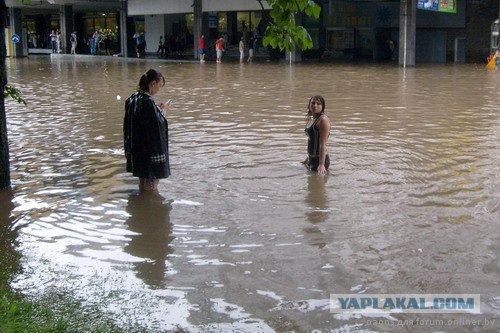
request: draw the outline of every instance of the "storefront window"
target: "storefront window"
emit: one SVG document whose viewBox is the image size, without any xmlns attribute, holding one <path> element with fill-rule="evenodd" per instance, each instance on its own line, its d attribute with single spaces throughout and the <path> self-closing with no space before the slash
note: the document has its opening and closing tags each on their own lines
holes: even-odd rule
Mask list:
<svg viewBox="0 0 500 333">
<path fill-rule="evenodd" d="M 60 29 L 60 21 L 58 17 L 57 19 L 55 15 L 52 15 L 50 21 L 50 27 L 52 30 L 56 30 Z"/>
<path fill-rule="evenodd" d="M 237 32 L 240 34 L 249 33 L 247 32 L 251 30 L 251 26 L 252 24 L 251 19 L 250 12 L 238 12 L 237 15 Z"/>
<path fill-rule="evenodd" d="M 23 19 L 24 26 L 23 26 L 26 31 L 27 35 L 28 34 L 36 33 L 35 22 L 33 19 L 25 19 L 24 21 Z"/>
<path fill-rule="evenodd" d="M 333 30 L 328 32 L 328 49 L 331 51 L 343 51 L 344 49 L 344 31 L 343 29 L 341 30 Z"/>
<path fill-rule="evenodd" d="M 244 11 L 246 12 L 237 12 L 237 31 L 240 36 L 245 35 L 249 36 L 253 34 L 259 34 L 258 28 L 260 23 L 262 19 L 262 11 L 258 11 L 250 12 Z"/>
<path fill-rule="evenodd" d="M 357 30 L 356 41 L 356 47 L 358 51 L 358 56 L 365 58 L 372 58 L 373 56 L 373 49 L 374 45 L 373 30 L 371 29 L 359 29 Z"/>
<path fill-rule="evenodd" d="M 500 36 L 499 38 L 500 32 L 500 19 L 497 19 L 491 26 L 491 54 L 494 54 L 500 46 Z"/>
<path fill-rule="evenodd" d="M 134 21 L 135 27 L 135 32 L 138 33 L 144 33 L 145 31 L 144 17 L 142 16 L 138 17 L 135 17 Z"/>
<path fill-rule="evenodd" d="M 106 21 L 104 17 L 96 17 L 94 20 L 94 24 L 95 30 L 102 30 L 106 28 Z"/>
<path fill-rule="evenodd" d="M 319 47 L 319 30 L 317 29 L 308 29 L 309 34 L 313 42 L 313 49 L 318 49 Z"/>
<path fill-rule="evenodd" d="M 262 19 L 262 11 L 258 11 L 256 12 L 251 12 L 251 21 L 250 19 L 251 24 L 250 29 L 252 32 L 257 32 L 255 33 L 260 34 L 258 30 L 259 30 L 258 28 Z"/>
<path fill-rule="evenodd" d="M 194 35 L 194 14 L 190 13 L 191 14 L 186 14 L 185 21 L 186 19 L 186 27 L 188 31 L 191 35 Z"/>
<path fill-rule="evenodd" d="M 117 33 L 117 26 L 116 13 L 106 13 L 93 12 L 89 13 L 86 13 L 84 17 L 84 31 L 86 36 L 92 36 L 96 30 L 102 30 L 100 31 L 107 30 L 114 32 L 112 33 Z"/>
<path fill-rule="evenodd" d="M 227 31 L 227 13 L 225 12 L 219 12 L 218 15 L 218 26 L 217 26 L 219 34 Z"/>
</svg>

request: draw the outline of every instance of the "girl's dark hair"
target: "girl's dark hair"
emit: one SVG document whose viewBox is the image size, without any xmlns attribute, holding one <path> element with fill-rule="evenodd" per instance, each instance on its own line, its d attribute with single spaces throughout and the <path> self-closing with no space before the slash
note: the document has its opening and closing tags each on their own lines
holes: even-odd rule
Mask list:
<svg viewBox="0 0 500 333">
<path fill-rule="evenodd" d="M 311 116 L 312 114 L 312 112 L 310 108 L 311 103 L 313 100 L 321 102 L 322 106 L 321 114 L 322 113 L 324 113 L 325 107 L 325 102 L 324 98 L 320 95 L 316 95 L 312 97 L 311 97 L 308 103 L 308 105 L 307 107 L 308 111 L 307 116 Z"/>
<path fill-rule="evenodd" d="M 138 86 L 138 90 L 141 91 L 145 92 L 149 92 L 149 84 L 152 82 L 157 82 L 162 81 L 164 85 L 165 84 L 165 80 L 162 74 L 158 71 L 153 69 L 149 69 L 148 71 L 141 76 Z"/>
</svg>

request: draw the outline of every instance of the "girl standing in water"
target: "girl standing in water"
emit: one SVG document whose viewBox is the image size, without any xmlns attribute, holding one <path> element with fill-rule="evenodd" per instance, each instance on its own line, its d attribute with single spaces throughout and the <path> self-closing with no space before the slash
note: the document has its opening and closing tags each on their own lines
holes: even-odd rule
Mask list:
<svg viewBox="0 0 500 333">
<path fill-rule="evenodd" d="M 308 143 L 307 150 L 308 156 L 304 162 L 305 165 L 312 171 L 316 172 L 320 175 L 324 175 L 326 174 L 330 164 L 330 159 L 327 150 L 327 142 L 329 137 L 331 125 L 329 118 L 325 115 L 325 101 L 322 96 L 316 95 L 309 100 L 308 107 L 308 121 L 305 130 L 305 132 L 308 137 Z"/>
</svg>

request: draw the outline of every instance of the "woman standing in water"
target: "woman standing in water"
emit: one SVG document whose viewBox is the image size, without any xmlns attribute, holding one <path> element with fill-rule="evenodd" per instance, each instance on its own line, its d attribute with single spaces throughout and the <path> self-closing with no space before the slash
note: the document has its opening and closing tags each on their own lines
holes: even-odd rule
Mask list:
<svg viewBox="0 0 500 333">
<path fill-rule="evenodd" d="M 304 162 L 305 165 L 312 171 L 316 172 L 320 175 L 324 175 L 326 174 L 330 164 L 330 159 L 327 150 L 327 142 L 329 137 L 331 125 L 329 118 L 325 115 L 325 101 L 322 96 L 316 95 L 309 100 L 308 107 L 308 121 L 305 130 L 305 132 L 308 137 L 308 145 L 307 150 L 308 156 Z"/>
<path fill-rule="evenodd" d="M 170 100 L 164 103 L 156 104 L 152 97 L 165 85 L 165 79 L 161 73 L 153 69 L 150 69 L 141 76 L 137 90 L 126 101 L 125 106 L 124 129 L 124 148 L 127 161 L 127 172 L 131 172 L 134 176 L 139 177 L 139 188 L 140 192 L 156 190 L 160 179 L 167 178 L 170 174 L 168 139 L 168 123 L 164 112 L 171 104 Z"/>
</svg>

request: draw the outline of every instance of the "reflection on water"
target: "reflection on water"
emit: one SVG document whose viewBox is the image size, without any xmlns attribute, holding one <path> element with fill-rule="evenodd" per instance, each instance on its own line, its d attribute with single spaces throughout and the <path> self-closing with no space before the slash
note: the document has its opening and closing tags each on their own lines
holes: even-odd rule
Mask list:
<svg viewBox="0 0 500 333">
<path fill-rule="evenodd" d="M 131 238 L 128 244 L 124 247 L 124 251 L 133 256 L 144 258 L 144 261 L 135 263 L 137 276 L 150 286 L 164 286 L 167 269 L 167 257 L 172 251 L 170 243 L 173 238 L 171 235 L 170 214 L 171 206 L 161 195 L 154 193 L 145 193 L 143 194 L 131 194 L 128 199 L 126 211 L 130 216 L 125 223 L 129 230 L 135 233 Z"/>
<path fill-rule="evenodd" d="M 321 227 L 316 225 L 315 224 L 327 221 L 328 218 L 331 211 L 328 205 L 329 200 L 327 191 L 326 190 L 326 184 L 329 176 L 320 176 L 315 174 L 307 175 L 307 188 L 308 192 L 305 198 L 306 203 L 309 205 L 309 209 L 306 213 L 307 219 L 313 224 L 304 228 L 304 231 L 311 239 L 310 243 L 316 245 L 320 248 L 326 246 L 329 240 L 321 231 Z"/>
<path fill-rule="evenodd" d="M 2 267 L 2 277 L 9 272 L 17 270 L 18 266 L 18 254 L 16 250 L 17 233 L 14 224 L 13 225 L 14 219 L 12 212 L 15 206 L 12 202 L 13 194 L 11 191 L 1 191 L 0 196 L 0 267 Z M 8 275 L 5 275 L 6 278 Z"/>
<path fill-rule="evenodd" d="M 310 204 L 310 210 L 307 214 L 309 221 L 313 224 L 326 221 L 328 217 L 329 213 L 329 209 L 328 204 L 329 200 L 327 191 L 326 190 L 326 184 L 329 176 L 319 176 L 314 174 L 307 177 L 308 191 L 306 198 L 306 202 Z"/>
<path fill-rule="evenodd" d="M 119 59 L 29 57 L 9 61 L 9 81 L 21 90 L 29 103 L 28 109 L 7 100 L 14 194 L 12 205 L 0 209 L 18 242 L 11 250 L 23 253 L 22 269 L 12 285 L 34 295 L 49 287 L 69 290 L 77 297 L 108 310 L 120 323 L 137 322 L 156 332 L 181 327 L 188 331 L 219 332 L 331 332 L 336 330 L 399 331 L 388 326 L 367 324 L 366 317 L 333 316 L 328 310 L 330 293 L 481 293 L 483 314 L 473 319 L 498 317 L 500 174 L 499 75 L 471 65 L 425 66 L 407 70 L 390 66 L 359 66 L 327 64 L 274 64 L 129 62 Z M 160 182 L 158 198 L 137 195 L 137 180 L 125 172 L 122 144 L 123 102 L 136 86 L 139 76 L 154 65 L 167 77 L 166 86 L 155 98 L 175 100 L 169 114 L 172 176 Z M 333 160 L 327 178 L 309 174 L 302 164 L 307 140 L 304 134 L 305 108 L 310 95 L 322 94 L 333 126 L 328 147 Z M 453 332 L 454 328 L 411 327 L 416 333 L 435 329 Z M 389 318 L 404 319 L 413 317 L 395 314 Z"/>
</svg>

